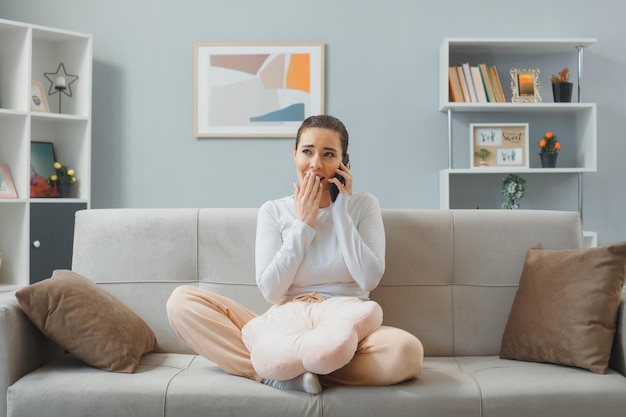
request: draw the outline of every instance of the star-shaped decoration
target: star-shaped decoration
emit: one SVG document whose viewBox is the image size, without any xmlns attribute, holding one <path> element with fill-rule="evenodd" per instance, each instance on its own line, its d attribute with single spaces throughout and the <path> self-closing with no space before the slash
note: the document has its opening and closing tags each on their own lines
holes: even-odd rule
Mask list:
<svg viewBox="0 0 626 417">
<path fill-rule="evenodd" d="M 49 80 L 51 84 L 48 94 L 50 96 L 57 93 L 62 93 L 68 96 L 68 97 L 72 97 L 71 84 L 75 82 L 79 77 L 76 75 L 68 74 L 63 63 L 60 63 L 55 73 L 48 72 L 44 74 L 45 78 Z"/>
</svg>

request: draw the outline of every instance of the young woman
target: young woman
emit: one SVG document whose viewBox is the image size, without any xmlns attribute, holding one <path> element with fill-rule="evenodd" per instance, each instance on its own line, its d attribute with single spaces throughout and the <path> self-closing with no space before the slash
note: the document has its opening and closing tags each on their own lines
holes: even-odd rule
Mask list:
<svg viewBox="0 0 626 417">
<path fill-rule="evenodd" d="M 294 184 L 294 195 L 267 202 L 259 209 L 256 240 L 256 280 L 262 294 L 271 304 L 278 305 L 294 300 L 315 302 L 337 296 L 369 300 L 369 294 L 378 284 L 384 272 L 385 258 L 385 236 L 379 203 L 370 193 L 352 193 L 353 178 L 348 165 L 342 163 L 348 152 L 348 132 L 341 121 L 329 115 L 320 115 L 307 118 L 298 130 L 293 155 L 299 184 Z M 174 291 L 167 304 L 170 323 L 180 338 L 199 354 L 210 359 L 227 372 L 256 380 L 278 388 L 304 391 L 313 394 L 321 393 L 321 382 L 325 385 L 390 385 L 421 376 L 423 349 L 419 340 L 406 331 L 383 325 L 361 340 L 354 356 L 348 364 L 326 375 L 318 376 L 307 372 L 294 379 L 285 381 L 265 380 L 256 373 L 241 337 L 241 328 L 256 315 L 228 298 L 190 286 L 181 286 Z M 330 188 L 337 187 L 338 195 L 333 202 Z M 343 177 L 343 183 L 336 176 Z"/>
</svg>

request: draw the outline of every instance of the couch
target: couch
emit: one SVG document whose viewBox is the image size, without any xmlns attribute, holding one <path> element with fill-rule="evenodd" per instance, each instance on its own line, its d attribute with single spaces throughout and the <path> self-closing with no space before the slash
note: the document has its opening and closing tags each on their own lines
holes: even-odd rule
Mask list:
<svg viewBox="0 0 626 417">
<path fill-rule="evenodd" d="M 617 310 L 610 310 L 616 328 L 610 349 L 610 367 L 602 374 L 583 367 L 500 357 L 505 330 L 509 330 L 509 319 L 530 248 L 540 242 L 545 250 L 584 251 L 580 216 L 575 212 L 508 210 L 450 210 L 384 209 L 383 216 L 387 238 L 386 271 L 379 287 L 370 296 L 384 308 L 384 324 L 409 330 L 421 340 L 425 350 L 424 373 L 419 379 L 387 387 L 332 387 L 315 396 L 300 392 L 279 390 L 221 371 L 214 363 L 195 354 L 175 336 L 168 323 L 164 305 L 173 289 L 180 285 L 196 285 L 235 299 L 260 314 L 269 307 L 255 286 L 254 251 L 257 209 L 97 209 L 77 212 L 72 271 L 91 280 L 133 311 L 154 333 L 159 347 L 140 356 L 138 367 L 132 373 L 107 371 L 88 365 L 43 335 L 24 312 L 13 293 L 0 296 L 0 330 L 1 384 L 6 396 L 6 415 L 11 417 L 136 416 L 269 416 L 419 416 L 490 417 L 621 416 L 626 414 L 626 334 L 624 304 L 626 296 L 620 291 Z"/>
</svg>

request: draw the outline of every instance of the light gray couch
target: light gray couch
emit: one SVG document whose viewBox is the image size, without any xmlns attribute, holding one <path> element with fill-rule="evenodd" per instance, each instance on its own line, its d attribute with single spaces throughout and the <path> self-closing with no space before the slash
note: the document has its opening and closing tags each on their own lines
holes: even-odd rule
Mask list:
<svg viewBox="0 0 626 417">
<path fill-rule="evenodd" d="M 371 296 L 383 306 L 385 324 L 401 327 L 415 334 L 423 343 L 426 355 L 422 378 L 391 387 L 331 387 L 318 396 L 270 388 L 260 383 L 223 373 L 215 364 L 191 352 L 171 331 L 164 306 L 173 288 L 183 284 L 197 285 L 236 299 L 259 313 L 268 307 L 254 284 L 255 209 L 114 209 L 77 212 L 72 269 L 98 283 L 137 312 L 157 334 L 159 351 L 144 355 L 136 374 L 113 373 L 92 368 L 67 355 L 41 335 L 24 315 L 11 293 L 0 297 L 0 350 L 2 390 L 8 391 L 8 417 L 137 416 L 325 416 L 432 416 L 581 417 L 626 415 L 625 322 L 621 308 L 611 367 L 605 376 L 572 367 L 507 360 L 498 357 L 502 335 L 515 293 L 527 249 L 540 241 L 547 248 L 575 248 L 583 245 L 579 213 L 517 210 L 383 210 L 387 239 L 387 264 L 382 283 Z"/>
</svg>

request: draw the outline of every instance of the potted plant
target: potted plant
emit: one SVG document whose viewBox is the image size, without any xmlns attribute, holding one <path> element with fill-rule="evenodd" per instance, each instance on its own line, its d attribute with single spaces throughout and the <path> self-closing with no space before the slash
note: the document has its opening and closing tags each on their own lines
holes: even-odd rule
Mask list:
<svg viewBox="0 0 626 417">
<path fill-rule="evenodd" d="M 48 182 L 51 187 L 56 187 L 59 197 L 63 198 L 67 198 L 71 197 L 73 186 L 77 180 L 74 169 L 69 168 L 66 166 L 58 162 L 54 163 L 55 174 L 51 175 Z"/>
<path fill-rule="evenodd" d="M 485 148 L 481 148 L 473 154 L 480 159 L 479 164 L 481 166 L 487 166 L 488 164 L 486 160 L 491 155 L 491 151 Z"/>
<path fill-rule="evenodd" d="M 552 88 L 553 92 L 554 102 L 571 102 L 571 98 L 573 86 L 573 83 L 569 82 L 569 77 L 570 75 L 569 70 L 566 66 L 558 75 L 552 75 L 551 78 Z"/>
<path fill-rule="evenodd" d="M 541 163 L 543 168 L 554 168 L 556 164 L 558 153 L 561 147 L 560 143 L 557 141 L 556 136 L 551 132 L 546 132 L 543 137 L 539 142 Z"/>
<path fill-rule="evenodd" d="M 519 204 L 515 201 L 519 201 L 525 194 L 526 190 L 526 180 L 521 177 L 514 174 L 509 174 L 503 181 L 502 185 L 501 192 L 505 200 L 501 207 L 504 209 L 519 209 Z"/>
</svg>

